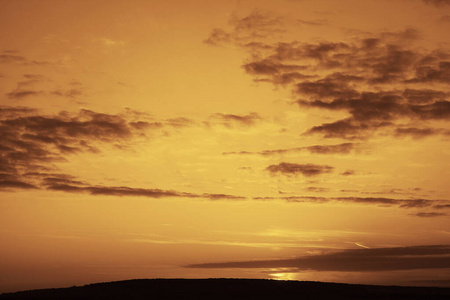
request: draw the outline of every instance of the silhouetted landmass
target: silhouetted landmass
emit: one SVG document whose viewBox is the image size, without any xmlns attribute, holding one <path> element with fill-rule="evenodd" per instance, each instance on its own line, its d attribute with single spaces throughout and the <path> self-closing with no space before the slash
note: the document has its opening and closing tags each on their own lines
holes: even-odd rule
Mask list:
<svg viewBox="0 0 450 300">
<path fill-rule="evenodd" d="M 292 299 L 312 299 L 316 300 L 327 299 L 406 299 L 410 300 L 419 299 L 450 299 L 450 288 L 424 287 L 379 286 L 297 281 L 284 281 L 257 279 L 141 279 L 104 283 L 99 283 L 76 287 L 52 289 L 43 289 L 1 294 L 0 299 Z"/>
</svg>

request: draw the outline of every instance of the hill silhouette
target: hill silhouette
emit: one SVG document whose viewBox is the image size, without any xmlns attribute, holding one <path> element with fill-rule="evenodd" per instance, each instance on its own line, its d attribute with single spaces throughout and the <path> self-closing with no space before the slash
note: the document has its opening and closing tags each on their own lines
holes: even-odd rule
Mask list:
<svg viewBox="0 0 450 300">
<path fill-rule="evenodd" d="M 259 279 L 138 279 L 132 280 L 93 284 L 77 287 L 33 290 L 1 294 L 0 299 L 140 299 L 292 299 L 312 299 L 316 300 L 329 299 L 416 299 L 450 299 L 450 288 L 424 287 L 379 286 L 297 281 L 283 281 Z"/>
</svg>

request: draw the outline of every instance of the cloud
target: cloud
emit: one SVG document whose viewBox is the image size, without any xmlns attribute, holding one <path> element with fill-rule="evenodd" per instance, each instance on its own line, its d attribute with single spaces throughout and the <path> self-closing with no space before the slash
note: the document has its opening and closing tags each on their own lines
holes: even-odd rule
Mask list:
<svg viewBox="0 0 450 300">
<path fill-rule="evenodd" d="M 328 191 L 330 189 L 318 187 L 308 187 L 304 189 L 311 192 L 317 192 L 319 193 Z"/>
<path fill-rule="evenodd" d="M 348 170 L 342 173 L 340 174 L 344 176 L 354 175 L 355 173 L 355 171 L 353 170 Z"/>
<path fill-rule="evenodd" d="M 375 121 L 371 122 L 360 122 L 356 121 L 351 118 L 341 120 L 330 123 L 325 123 L 319 126 L 315 126 L 308 130 L 305 134 L 313 134 L 317 133 L 321 134 L 326 138 L 333 138 L 356 139 L 364 139 L 369 137 L 369 133 L 376 128 L 380 128 L 387 127 L 392 125 L 392 123 L 387 121 L 379 122 Z"/>
<path fill-rule="evenodd" d="M 327 20 L 313 20 L 315 21 L 307 20 L 297 19 L 297 23 L 298 22 L 304 25 L 318 26 L 322 26 L 327 24 L 328 23 Z"/>
<path fill-rule="evenodd" d="M 410 136 L 416 139 L 423 138 L 439 134 L 450 135 L 450 131 L 448 130 L 443 129 L 439 128 L 423 128 L 409 127 L 405 127 L 403 128 L 396 128 L 395 133 L 396 136 L 401 137 L 406 136 Z"/>
<path fill-rule="evenodd" d="M 403 93 L 403 97 L 406 99 L 408 103 L 413 104 L 429 104 L 435 102 L 436 100 L 440 100 L 440 101 L 444 100 L 448 97 L 448 93 L 445 92 L 428 89 L 405 89 Z"/>
<path fill-rule="evenodd" d="M 22 56 L 7 54 L 0 54 L 0 63 L 21 63 L 26 62 L 26 58 Z"/>
<path fill-rule="evenodd" d="M 0 54 L 0 63 L 6 63 L 4 64 L 11 63 L 15 63 L 25 65 L 40 65 L 49 64 L 49 62 L 43 61 L 41 61 L 31 60 L 23 56 L 19 55 L 17 55 L 18 51 L 12 50 L 7 50 L 2 52 L 5 54 Z"/>
<path fill-rule="evenodd" d="M 440 7 L 438 6 L 450 5 L 450 0 L 424 0 L 422 1 L 428 4 L 434 5 Z"/>
<path fill-rule="evenodd" d="M 42 189 L 75 193 L 87 193 L 93 195 L 132 196 L 139 196 L 152 198 L 169 197 L 180 197 L 197 198 L 213 200 L 242 200 L 246 197 L 224 194 L 202 193 L 198 194 L 158 189 L 137 188 L 124 186 L 113 186 L 93 185 L 83 181 L 71 175 L 51 172 L 54 168 L 48 167 L 52 162 L 67 160 L 71 155 L 82 152 L 100 152 L 95 146 L 104 143 L 111 143 L 119 145 L 136 136 L 146 135 L 143 130 L 168 126 L 188 126 L 192 121 L 185 118 L 167 119 L 164 124 L 139 120 L 142 114 L 131 111 L 121 115 L 104 114 L 88 110 L 80 110 L 77 114 L 62 112 L 56 115 L 42 115 L 36 110 L 24 107 L 0 107 L 0 190 L 10 191 L 20 189 Z M 230 118 L 239 123 L 250 123 L 253 115 L 241 117 L 226 115 L 225 118 Z"/>
<path fill-rule="evenodd" d="M 33 185 L 22 181 L 14 180 L 0 180 L 0 189 L 4 188 L 23 189 L 36 189 L 37 187 Z"/>
<path fill-rule="evenodd" d="M 81 110 L 76 114 L 70 114 L 66 112 L 51 116 L 40 115 L 36 110 L 25 107 L 0 107 L 0 170 L 6 177 L 0 187 L 29 189 L 38 185 L 34 179 L 44 180 L 43 176 L 29 176 L 25 174 L 47 171 L 49 163 L 57 161 L 64 161 L 70 154 L 82 152 L 99 152 L 94 143 L 113 143 L 118 144 L 138 134 L 143 132 L 122 116 L 98 113 L 87 110 Z"/>
<path fill-rule="evenodd" d="M 73 88 L 65 91 L 59 90 L 50 91 L 49 94 L 59 96 L 70 98 L 74 98 L 82 95 L 83 93 L 84 92 L 80 89 Z"/>
<path fill-rule="evenodd" d="M 449 200 L 435 200 L 416 198 L 404 199 L 400 199 L 381 197 L 327 197 L 305 196 L 286 196 L 282 197 L 254 197 L 253 200 L 283 200 L 290 203 L 329 203 L 334 202 L 348 204 L 375 205 L 385 207 L 390 207 L 395 206 L 399 208 L 410 209 L 424 208 L 441 209 L 447 209 L 450 202 Z"/>
<path fill-rule="evenodd" d="M 349 116 L 332 122 L 314 126 L 303 134 L 319 134 L 326 138 L 367 139 L 380 130 L 383 134 L 406 135 L 416 137 L 442 134 L 442 130 L 405 131 L 403 121 L 450 121 L 450 92 L 446 86 L 450 81 L 450 52 L 446 49 L 438 49 L 427 51 L 414 47 L 414 41 L 420 39 L 420 34 L 416 29 L 408 28 L 397 32 L 381 32 L 370 37 L 356 38 L 338 42 L 323 41 L 315 43 L 310 43 L 297 41 L 270 43 L 254 39 L 244 44 L 232 38 L 225 42 L 237 44 L 250 54 L 242 68 L 258 82 L 268 82 L 278 85 L 288 86 L 292 91 L 297 103 L 303 108 L 313 108 L 322 110 L 347 112 Z M 428 88 L 423 88 L 423 84 L 427 84 Z"/>
<path fill-rule="evenodd" d="M 235 15 L 230 20 L 230 25 L 234 28 L 228 32 L 222 29 L 217 28 L 212 31 L 208 38 L 204 40 L 205 43 L 213 45 L 222 45 L 230 43 L 237 43 L 243 45 L 251 41 L 262 39 L 284 32 L 283 23 L 282 18 L 273 15 L 269 13 L 264 13 L 256 10 L 247 16 L 241 18 Z"/>
<path fill-rule="evenodd" d="M 446 213 L 436 212 L 420 212 L 412 215 L 424 218 L 429 218 L 438 217 L 447 216 L 447 214 Z"/>
<path fill-rule="evenodd" d="M 450 22 L 450 15 L 446 15 L 442 16 L 439 20 L 439 22 Z"/>
<path fill-rule="evenodd" d="M 432 207 L 435 209 L 440 209 L 438 210 L 443 209 L 450 209 L 450 204 L 442 204 L 440 205 L 436 205 Z"/>
<path fill-rule="evenodd" d="M 313 154 L 348 154 L 358 149 L 359 144 L 355 143 L 340 143 L 342 144 L 328 145 L 316 145 L 301 147 L 281 149 L 268 150 L 264 150 L 257 152 L 242 151 L 238 152 L 225 152 L 221 154 L 226 155 L 233 154 L 250 155 L 256 155 L 254 154 L 263 155 L 276 155 L 296 152 L 307 151 Z"/>
<path fill-rule="evenodd" d="M 214 200 L 242 200 L 246 199 L 245 197 L 225 194 L 211 194 L 207 193 L 201 194 L 197 194 L 168 190 L 154 189 L 134 188 L 123 186 L 119 187 L 103 186 L 97 186 L 81 185 L 83 186 L 62 183 L 54 184 L 50 183 L 47 187 L 48 190 L 60 191 L 72 193 L 87 193 L 93 195 L 125 196 L 139 196 L 151 198 L 172 197 L 199 198 Z"/>
<path fill-rule="evenodd" d="M 307 270 L 322 271 L 358 272 L 381 271 L 407 270 L 426 269 L 450 268 L 450 246 L 446 245 L 434 245 L 430 246 L 414 246 L 390 248 L 375 248 L 367 249 L 363 248 L 355 249 L 349 249 L 338 251 L 327 251 L 321 254 L 312 255 L 286 259 L 249 261 L 196 264 L 185 266 L 189 268 L 289 268 L 291 273 L 294 270 L 299 272 Z"/>
<path fill-rule="evenodd" d="M 72 88 L 65 90 L 58 89 L 54 90 L 39 90 L 35 88 L 33 90 L 33 85 L 48 80 L 45 76 L 37 74 L 23 74 L 24 80 L 18 82 L 16 88 L 10 92 L 5 95 L 10 99 L 20 100 L 31 96 L 54 95 L 69 98 L 74 98 L 79 96 L 83 94 L 83 91 L 79 88 Z"/>
<path fill-rule="evenodd" d="M 273 174 L 280 173 L 286 175 L 294 175 L 301 174 L 305 176 L 314 176 L 327 173 L 331 173 L 334 168 L 330 166 L 325 165 L 305 164 L 299 164 L 282 162 L 276 165 L 271 165 L 266 168 L 266 170 Z"/>
<path fill-rule="evenodd" d="M 22 99 L 31 96 L 36 96 L 44 94 L 44 92 L 43 91 L 29 90 L 19 89 L 17 89 L 13 91 L 6 94 L 7 97 L 11 99 Z"/>
<path fill-rule="evenodd" d="M 232 127 L 237 125 L 240 126 L 251 126 L 262 120 L 262 118 L 256 113 L 251 113 L 247 115 L 225 114 L 221 113 L 217 113 L 210 116 L 210 119 L 216 120 L 218 121 L 223 125 L 227 127 Z"/>
</svg>

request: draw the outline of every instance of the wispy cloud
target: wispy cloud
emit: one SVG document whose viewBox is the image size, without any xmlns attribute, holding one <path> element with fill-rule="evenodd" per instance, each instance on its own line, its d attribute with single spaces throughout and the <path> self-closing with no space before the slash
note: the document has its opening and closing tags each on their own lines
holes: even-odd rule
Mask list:
<svg viewBox="0 0 450 300">
<path fill-rule="evenodd" d="M 244 200 L 245 197 L 223 194 L 211 194 L 207 193 L 201 194 L 197 194 L 168 190 L 154 189 L 134 188 L 123 186 L 118 187 L 108 186 L 96 186 L 65 184 L 49 184 L 47 187 L 48 190 L 60 191 L 72 193 L 88 193 L 92 195 L 126 196 L 139 196 L 151 198 L 172 197 L 197 198 L 201 198 L 213 200 Z"/>
<path fill-rule="evenodd" d="M 222 152 L 223 155 L 237 154 L 244 155 L 255 155 L 255 154 L 267 156 L 270 155 L 276 155 L 292 153 L 304 151 L 307 151 L 313 154 L 348 154 L 359 149 L 359 143 L 340 143 L 342 144 L 326 145 L 314 145 L 301 147 L 280 149 L 268 150 L 264 150 L 256 152 L 243 151 L 235 152 Z"/>
<path fill-rule="evenodd" d="M 414 208 L 421 208 L 444 209 L 450 208 L 449 204 L 450 200 L 436 200 L 419 198 L 401 199 L 382 197 L 327 197 L 305 196 L 290 196 L 274 197 L 268 196 L 270 197 L 254 197 L 253 200 L 262 200 L 266 201 L 271 200 L 282 200 L 291 203 L 319 203 L 319 204 L 335 202 L 340 203 L 368 205 L 374 205 L 386 207 L 394 206 L 407 209 Z M 426 216 L 427 213 L 412 214 L 418 216 Z M 445 213 L 440 215 L 431 215 L 434 216 L 445 216 Z"/>
</svg>

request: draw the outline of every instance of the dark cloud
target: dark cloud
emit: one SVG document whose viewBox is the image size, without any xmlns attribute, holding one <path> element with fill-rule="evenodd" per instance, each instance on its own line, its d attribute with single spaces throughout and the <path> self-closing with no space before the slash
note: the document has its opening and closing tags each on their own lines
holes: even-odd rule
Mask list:
<svg viewBox="0 0 450 300">
<path fill-rule="evenodd" d="M 142 130 L 164 126 L 157 122 L 142 121 L 134 118 L 144 116 L 129 110 L 128 115 L 134 117 L 132 122 L 124 115 L 115 115 L 99 113 L 87 110 L 81 110 L 76 114 L 62 112 L 57 115 L 40 115 L 36 110 L 24 107 L 0 107 L 0 190 L 7 191 L 21 189 L 42 189 L 75 193 L 87 193 L 93 195 L 132 196 L 138 196 L 154 198 L 167 197 L 180 197 L 199 198 L 213 200 L 242 200 L 246 197 L 223 194 L 213 194 L 209 193 L 197 194 L 157 189 L 150 189 L 121 186 L 109 186 L 95 185 L 82 181 L 71 175 L 51 172 L 50 164 L 56 161 L 64 161 L 72 155 L 81 152 L 99 152 L 93 144 L 106 143 L 112 143 L 117 145 L 137 135 L 145 134 Z M 185 126 L 191 122 L 188 118 L 168 119 L 165 124 L 169 126 Z M 247 121 L 245 117 L 237 118 L 237 122 L 250 123 L 251 115 Z M 228 115 L 225 117 L 236 119 Z"/>
<path fill-rule="evenodd" d="M 443 129 L 439 128 L 425 128 L 407 127 L 403 127 L 401 128 L 396 128 L 395 133 L 396 137 L 410 136 L 417 139 L 435 135 L 439 134 L 450 135 L 450 131 L 448 130 Z"/>
<path fill-rule="evenodd" d="M 276 155 L 296 152 L 307 151 L 314 154 L 348 154 L 358 149 L 359 144 L 355 143 L 340 143 L 342 144 L 328 145 L 316 145 L 301 147 L 283 149 L 265 150 L 257 152 L 242 151 L 238 152 L 227 152 L 221 153 L 225 155 L 234 154 L 248 155 L 252 154 L 265 155 Z"/>
<path fill-rule="evenodd" d="M 0 189 L 6 188 L 21 189 L 36 189 L 37 187 L 33 185 L 22 181 L 14 180 L 0 180 Z"/>
<path fill-rule="evenodd" d="M 440 204 L 442 205 L 436 205 L 432 207 L 435 209 L 439 209 L 437 210 L 444 209 L 450 209 L 450 204 Z"/>
<path fill-rule="evenodd" d="M 427 269 L 450 268 L 450 246 L 446 245 L 435 245 L 431 246 L 416 246 L 389 248 L 357 249 L 350 249 L 338 251 L 326 251 L 321 254 L 312 255 L 286 259 L 269 260 L 249 261 L 199 264 L 185 266 L 191 268 L 290 268 L 290 273 L 294 268 L 298 271 L 312 270 L 317 271 L 365 272 L 372 271 L 385 271 L 404 270 Z"/>
<path fill-rule="evenodd" d="M 68 192 L 75 193 L 79 193 L 83 192 L 88 193 L 94 195 L 102 195 L 125 196 L 141 196 L 154 198 L 167 197 L 188 197 L 192 195 L 188 193 L 179 193 L 174 191 L 170 191 L 157 189 L 144 189 L 140 188 L 120 187 L 91 186 L 80 186 L 65 184 L 56 184 L 54 185 L 49 185 L 46 189 L 52 190 Z"/>
<path fill-rule="evenodd" d="M 243 65 L 243 67 L 247 73 L 254 75 L 274 75 L 282 73 L 291 72 L 307 69 L 305 66 L 294 65 L 290 65 L 278 63 L 278 64 L 273 62 L 269 60 L 270 61 L 263 61 L 253 62 Z"/>
<path fill-rule="evenodd" d="M 286 175 L 294 175 L 301 174 L 305 176 L 314 176 L 326 173 L 331 173 L 334 168 L 330 166 L 325 165 L 307 164 L 299 164 L 282 162 L 276 165 L 271 165 L 266 168 L 266 170 L 273 174 L 280 173 Z"/>
<path fill-rule="evenodd" d="M 242 200 L 246 199 L 245 197 L 223 194 L 208 194 L 210 193 L 198 194 L 180 192 L 169 190 L 154 189 L 134 188 L 128 187 L 94 186 L 78 185 L 62 183 L 54 184 L 51 182 L 47 187 L 48 190 L 60 191 L 72 193 L 87 193 L 93 195 L 125 196 L 139 196 L 152 198 L 171 197 L 199 198 L 203 198 L 213 200 Z"/>
<path fill-rule="evenodd" d="M 305 81 L 297 84 L 297 88 L 296 92 L 300 94 L 310 95 L 314 97 L 323 98 L 348 98 L 357 97 L 359 94 L 355 89 L 351 88 L 348 84 L 340 82 L 336 82 L 332 80 L 325 78 L 313 82 L 309 81 Z"/>
<path fill-rule="evenodd" d="M 380 128 L 387 127 L 392 125 L 392 123 L 387 121 L 379 122 L 375 121 L 369 122 L 360 122 L 350 118 L 329 123 L 325 123 L 319 126 L 315 126 L 308 130 L 305 134 L 312 134 L 317 133 L 322 134 L 326 138 L 334 138 L 357 139 L 364 139 L 368 137 L 370 132 L 375 128 Z"/>
<path fill-rule="evenodd" d="M 36 96 L 44 94 L 44 92 L 43 91 L 31 90 L 17 89 L 13 91 L 6 94 L 7 97 L 11 99 L 22 99 L 31 96 Z"/>
<path fill-rule="evenodd" d="M 414 137 L 441 134 L 441 131 L 427 130 L 405 130 L 399 122 L 406 120 L 417 121 L 450 120 L 449 90 L 442 85 L 450 83 L 450 52 L 442 49 L 427 51 L 414 47 L 413 42 L 421 37 L 416 29 L 408 28 L 403 31 L 395 32 L 382 32 L 374 36 L 339 42 L 324 41 L 316 43 L 307 43 L 296 41 L 289 42 L 269 43 L 253 40 L 244 45 L 232 39 L 227 42 L 236 43 L 249 52 L 250 58 L 243 66 L 247 73 L 255 77 L 256 81 L 270 82 L 276 85 L 287 85 L 292 90 L 298 104 L 303 108 L 315 108 L 332 111 L 340 110 L 351 115 L 340 120 L 315 126 L 304 132 L 308 134 L 320 134 L 327 138 L 362 139 L 368 138 L 378 131 L 398 135 L 410 135 Z M 422 88 L 424 83 L 428 85 L 427 89 Z M 392 89 L 396 85 L 402 89 Z M 432 3 L 445 3 L 440 1 Z"/>
<path fill-rule="evenodd" d="M 314 107 L 331 110 L 346 110 L 353 116 L 331 123 L 326 123 L 312 128 L 306 133 L 320 133 L 327 137 L 342 137 L 346 138 L 365 137 L 371 132 L 383 127 L 396 126 L 402 126 L 394 124 L 397 119 L 408 118 L 412 120 L 446 120 L 450 119 L 450 101 L 431 99 L 440 99 L 445 93 L 438 91 L 414 91 L 408 90 L 403 93 L 406 94 L 409 100 L 405 100 L 401 95 L 391 92 L 364 93 L 354 98 L 336 98 L 329 102 L 318 100 L 311 101 L 299 100 L 298 102 L 300 106 Z M 423 135 L 439 134 L 443 132 L 435 130 L 422 130 Z M 396 134 L 407 134 L 407 129 L 396 127 Z M 416 135 L 420 134 L 419 130 L 416 130 Z"/>
<path fill-rule="evenodd" d="M 330 145 L 316 145 L 305 147 L 305 149 L 312 153 L 319 154 L 346 154 L 350 153 L 358 147 L 358 144 L 354 143 L 340 143 L 342 144 Z"/>
<path fill-rule="evenodd" d="M 406 99 L 408 103 L 413 104 L 428 104 L 433 103 L 436 101 L 441 101 L 445 100 L 448 96 L 448 93 L 443 92 L 429 89 L 405 89 L 403 93 L 403 97 Z"/>
<path fill-rule="evenodd" d="M 58 115 L 45 116 L 39 114 L 36 110 L 24 107 L 0 107 L 0 172 L 9 175 L 0 186 L 2 187 L 27 189 L 37 186 L 41 180 L 45 180 L 44 176 L 29 176 L 24 174 L 35 174 L 49 168 L 49 163 L 66 160 L 67 155 L 82 152 L 99 152 L 93 144 L 102 142 L 113 143 L 120 143 L 136 134 L 142 134 L 139 130 L 124 118 L 117 115 L 102 114 L 87 110 L 82 110 L 77 114 L 62 112 Z"/>
</svg>

